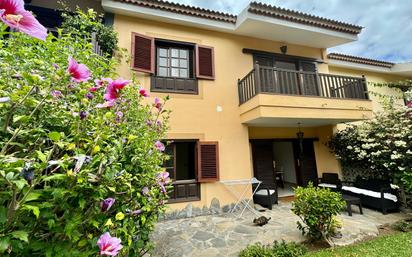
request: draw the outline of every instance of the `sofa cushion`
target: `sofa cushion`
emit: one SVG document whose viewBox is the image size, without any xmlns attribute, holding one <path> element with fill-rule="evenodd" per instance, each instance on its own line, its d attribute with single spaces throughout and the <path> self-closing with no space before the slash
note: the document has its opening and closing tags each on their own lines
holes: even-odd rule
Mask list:
<svg viewBox="0 0 412 257">
<path fill-rule="evenodd" d="M 335 188 L 336 190 L 337 186 L 338 185 L 333 184 L 323 183 L 321 183 L 317 185 L 320 187 L 333 188 Z"/>
<path fill-rule="evenodd" d="M 339 179 L 339 175 L 336 173 L 323 173 L 322 176 L 321 181 L 322 183 L 335 184 L 339 184 L 340 180 Z"/>
<path fill-rule="evenodd" d="M 266 189 L 261 189 L 259 190 L 254 194 L 257 195 L 267 196 L 268 194 Z M 271 189 L 269 191 L 271 195 L 275 193 L 275 190 Z"/>
<path fill-rule="evenodd" d="M 378 179 L 369 179 L 357 178 L 354 185 L 356 187 L 369 190 L 374 191 L 380 192 L 382 188 L 390 188 L 390 182 L 386 180 Z"/>
<path fill-rule="evenodd" d="M 342 188 L 343 191 L 348 191 L 353 193 L 358 194 L 369 196 L 375 198 L 381 198 L 381 193 L 379 192 L 374 191 L 356 187 L 344 186 Z M 397 196 L 389 193 L 384 193 L 384 198 L 388 200 L 390 200 L 396 202 L 398 201 Z"/>
</svg>

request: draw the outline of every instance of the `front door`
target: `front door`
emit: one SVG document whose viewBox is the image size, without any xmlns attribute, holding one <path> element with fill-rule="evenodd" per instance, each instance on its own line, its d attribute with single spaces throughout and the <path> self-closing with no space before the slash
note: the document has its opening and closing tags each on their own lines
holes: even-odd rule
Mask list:
<svg viewBox="0 0 412 257">
<path fill-rule="evenodd" d="M 252 155 L 253 159 L 254 175 L 257 179 L 262 181 L 262 182 L 267 184 L 271 184 L 275 183 L 275 176 L 273 164 L 273 145 L 272 141 L 252 141 Z"/>
<path fill-rule="evenodd" d="M 318 178 L 317 175 L 316 160 L 314 151 L 313 140 L 304 139 L 301 143 L 296 139 L 293 144 L 295 159 L 296 160 L 295 165 L 297 173 L 298 185 L 302 186 L 306 186 L 311 180 L 315 186 Z"/>
</svg>

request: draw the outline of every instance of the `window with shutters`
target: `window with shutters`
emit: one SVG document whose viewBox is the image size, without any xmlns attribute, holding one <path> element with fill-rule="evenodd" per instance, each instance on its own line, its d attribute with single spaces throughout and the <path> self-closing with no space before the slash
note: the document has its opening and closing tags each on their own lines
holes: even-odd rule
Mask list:
<svg viewBox="0 0 412 257">
<path fill-rule="evenodd" d="M 155 55 L 155 67 L 156 65 L 155 73 L 152 77 L 151 84 L 151 91 L 158 92 L 182 93 L 189 94 L 198 94 L 198 87 L 197 80 L 194 75 L 195 74 L 194 51 L 195 46 L 193 44 L 161 40 L 155 40 L 155 47 L 156 48 Z"/>
<path fill-rule="evenodd" d="M 166 146 L 165 154 L 169 155 L 169 159 L 163 164 L 172 179 L 173 188 L 169 194 L 169 203 L 187 201 L 191 201 L 200 200 L 200 185 L 197 179 L 197 150 L 196 148 L 197 142 L 193 140 L 183 140 L 179 141 L 175 141 Z"/>
</svg>

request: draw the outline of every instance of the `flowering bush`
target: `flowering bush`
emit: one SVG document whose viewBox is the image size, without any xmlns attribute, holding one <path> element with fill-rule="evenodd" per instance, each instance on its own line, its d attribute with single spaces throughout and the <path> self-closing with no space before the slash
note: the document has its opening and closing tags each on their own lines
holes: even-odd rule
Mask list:
<svg viewBox="0 0 412 257">
<path fill-rule="evenodd" d="M 91 45 L 80 35 L 61 32 L 59 39 L 50 34 L 44 41 L 16 32 L 6 40 L 0 35 L 0 254 L 8 253 L 13 256 L 94 256 L 98 255 L 119 256 L 142 256 L 150 247 L 149 236 L 159 215 L 164 209 L 169 180 L 168 174 L 160 169 L 164 159 L 162 143 L 158 142 L 166 128 L 168 112 L 163 109 L 165 100 L 157 99 L 155 103 L 145 103 L 144 99 L 148 94 L 133 81 L 119 79 L 114 71 L 115 61 L 94 54 Z M 0 23 L 0 34 L 7 34 L 6 26 Z M 3 5 L 7 0 L 0 3 L 0 14 L 4 14 Z M 14 21 L 21 22 L 26 18 L 18 16 Z M 9 1 L 16 4 L 17 0 Z"/>
<path fill-rule="evenodd" d="M 333 136 L 329 143 L 329 147 L 340 159 L 343 166 L 357 166 L 369 171 L 371 177 L 378 177 L 391 180 L 405 189 L 407 192 L 412 193 L 412 115 L 410 107 L 400 108 L 394 108 L 386 108 L 385 112 L 376 114 L 373 119 L 364 122 L 360 125 L 352 125 Z"/>
</svg>

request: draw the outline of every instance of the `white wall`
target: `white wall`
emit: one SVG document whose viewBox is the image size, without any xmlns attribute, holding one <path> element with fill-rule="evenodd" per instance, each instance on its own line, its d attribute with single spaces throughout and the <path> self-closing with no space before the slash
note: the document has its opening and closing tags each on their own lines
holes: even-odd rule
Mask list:
<svg viewBox="0 0 412 257">
<path fill-rule="evenodd" d="M 294 159 L 292 142 L 274 142 L 273 147 L 274 159 L 276 163 L 276 170 L 279 171 L 283 168 L 284 173 L 283 178 L 285 182 L 293 183 L 296 184 L 297 182 L 296 176 Z"/>
</svg>

